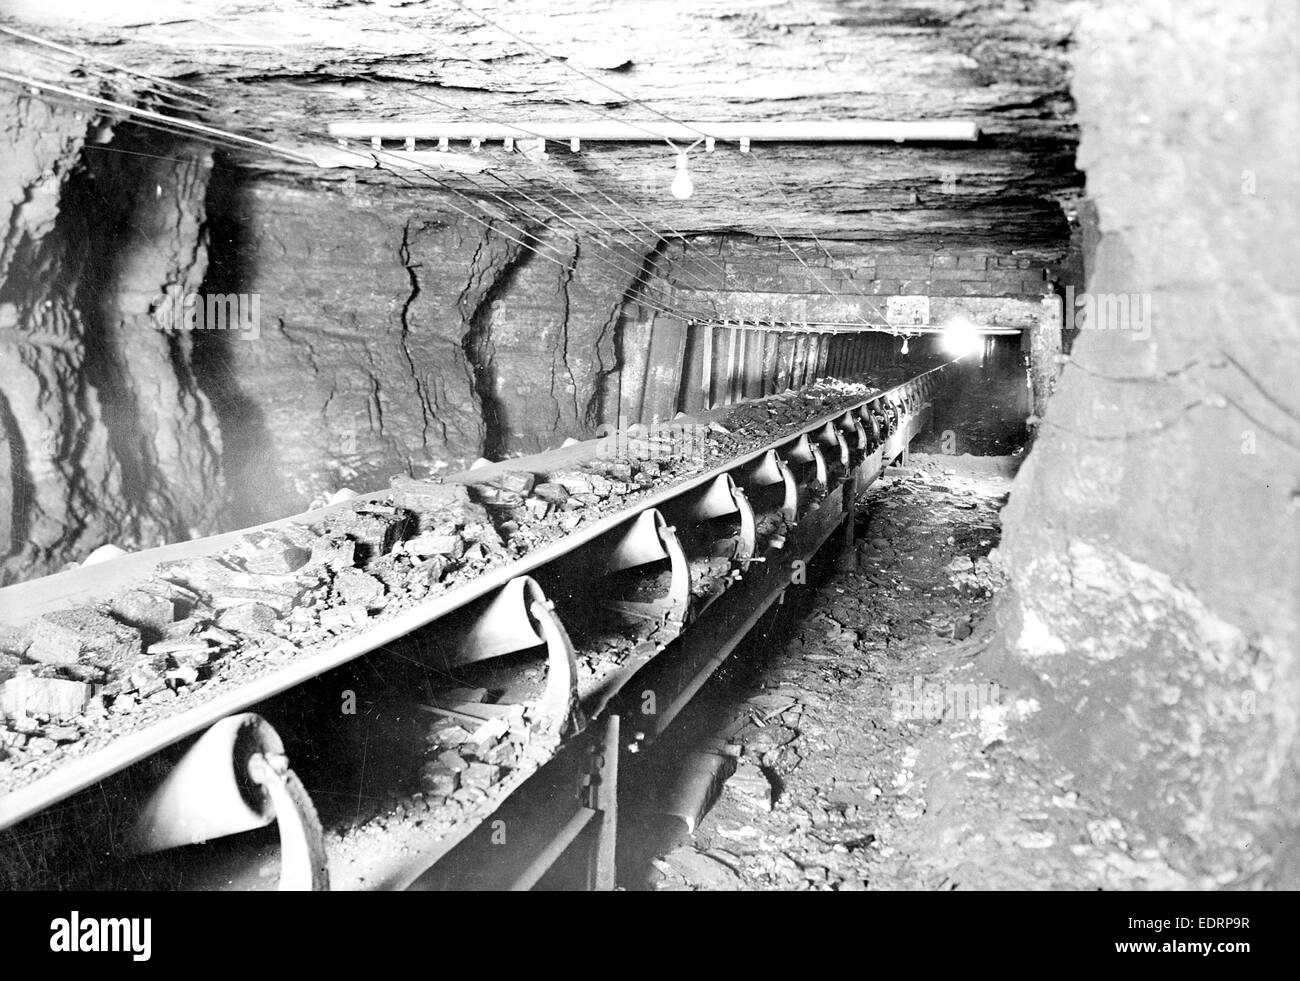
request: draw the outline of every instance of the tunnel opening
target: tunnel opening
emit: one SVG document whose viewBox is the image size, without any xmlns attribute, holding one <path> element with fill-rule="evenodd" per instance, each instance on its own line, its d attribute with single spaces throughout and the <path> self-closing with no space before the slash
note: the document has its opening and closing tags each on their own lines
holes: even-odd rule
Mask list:
<svg viewBox="0 0 1300 981">
<path fill-rule="evenodd" d="M 616 2 L 590 11 L 556 0 L 518 24 L 526 56 L 484 16 L 505 6 L 489 0 L 466 27 L 414 4 L 401 33 L 366 4 L 331 11 L 344 45 L 287 47 L 237 10 L 216 60 L 183 27 L 19 12 L 3 26 L 0 116 L 10 137 L 0 196 L 9 218 L 0 257 L 0 882 L 17 887 L 274 887 L 281 870 L 276 822 L 139 859 L 119 847 L 122 831 L 157 804 L 192 748 L 238 713 L 260 713 L 285 752 L 262 752 L 252 768 L 319 824 L 339 881 L 361 888 L 896 889 L 1273 889 L 1297 882 L 1297 418 L 1292 392 L 1295 125 L 1294 93 L 1294 11 L 1242 19 L 1206 1 L 1182 15 L 1160 4 L 957 3 L 950 17 L 672 7 L 680 38 Z M 580 43 L 574 32 L 629 39 L 616 68 L 548 54 Z M 483 641 L 482 612 L 510 600 L 509 643 Z M 413 57 L 433 57 L 445 79 L 433 87 L 409 75 Z M 531 829 L 497 852 L 493 820 Z M 716 52 L 744 52 L 721 73 Z"/>
</svg>

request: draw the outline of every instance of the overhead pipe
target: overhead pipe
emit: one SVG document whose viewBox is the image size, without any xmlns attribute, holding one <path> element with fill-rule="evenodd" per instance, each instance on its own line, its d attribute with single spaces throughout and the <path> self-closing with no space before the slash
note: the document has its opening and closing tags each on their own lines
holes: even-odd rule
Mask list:
<svg viewBox="0 0 1300 981">
<path fill-rule="evenodd" d="M 945 334 L 950 329 L 941 325 L 932 325 L 820 321 L 762 322 L 757 320 L 750 322 L 742 319 L 733 324 L 725 320 L 714 324 L 704 321 L 693 321 L 693 325 L 710 326 L 728 326 L 732 329 L 745 332 L 808 333 L 852 334 L 867 333 L 883 333 L 897 335 Z M 1003 336 L 1019 335 L 1030 328 L 993 325 L 975 325 L 971 329 L 974 334 Z"/>
<path fill-rule="evenodd" d="M 743 141 L 742 150 L 752 142 L 809 143 L 912 142 L 977 142 L 981 133 L 977 123 L 967 120 L 901 121 L 835 120 L 813 121 L 721 122 L 624 121 L 608 119 L 585 122 L 538 121 L 516 126 L 496 121 L 423 122 L 417 121 L 394 122 L 366 121 L 329 123 L 328 132 L 333 137 L 346 139 L 437 140 L 537 140 L 615 142 L 694 142 L 703 137 L 727 141 Z"/>
</svg>

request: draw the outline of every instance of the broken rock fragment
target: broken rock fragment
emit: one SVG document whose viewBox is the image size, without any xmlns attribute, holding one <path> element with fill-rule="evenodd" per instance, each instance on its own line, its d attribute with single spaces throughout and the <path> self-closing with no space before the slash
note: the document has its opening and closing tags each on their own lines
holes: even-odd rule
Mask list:
<svg viewBox="0 0 1300 981">
<path fill-rule="evenodd" d="M 398 541 L 405 539 L 411 530 L 412 520 L 411 512 L 403 507 L 389 507 L 366 502 L 341 517 L 338 523 L 339 529 L 355 543 L 357 561 L 363 564 L 389 553 Z"/>
<path fill-rule="evenodd" d="M 535 475 L 527 471 L 505 471 L 475 486 L 481 487 L 493 487 L 505 493 L 520 496 L 525 496 L 532 492 L 536 481 Z"/>
<path fill-rule="evenodd" d="M 563 487 L 567 494 L 592 494 L 592 486 L 589 475 L 583 472 L 574 470 L 564 470 L 551 473 L 548 484 L 542 486 L 557 485 Z"/>
<path fill-rule="evenodd" d="M 513 509 L 523 506 L 525 499 L 524 495 L 518 494 L 490 484 L 474 485 L 472 490 L 474 498 L 481 504 L 501 508 Z"/>
<path fill-rule="evenodd" d="M 0 652 L 0 684 L 15 676 L 21 663 L 21 659 L 16 655 Z"/>
<path fill-rule="evenodd" d="M 81 714 L 94 696 L 94 688 L 89 683 L 50 677 L 40 677 L 30 674 L 20 674 L 0 684 L 0 714 L 12 718 L 43 715 L 58 719 L 71 719 Z"/>
<path fill-rule="evenodd" d="M 158 566 L 158 572 L 164 579 L 179 583 L 201 593 L 209 593 L 212 589 L 229 580 L 239 572 L 236 568 L 219 558 L 212 556 L 200 556 L 163 563 Z"/>
<path fill-rule="evenodd" d="M 322 535 L 315 539 L 311 547 L 311 560 L 331 570 L 336 571 L 354 566 L 356 562 L 356 542 L 342 535 Z"/>
<path fill-rule="evenodd" d="M 550 474 L 548 483 L 561 485 L 569 495 L 593 497 L 597 499 L 604 499 L 610 495 L 614 482 L 602 474 L 587 471 L 573 470 L 559 470 Z"/>
<path fill-rule="evenodd" d="M 957 555 L 945 568 L 952 573 L 970 572 L 974 567 L 974 562 L 969 555 Z"/>
<path fill-rule="evenodd" d="M 300 590 L 285 591 L 265 588 L 237 586 L 224 586 L 213 593 L 212 604 L 215 609 L 224 610 L 234 607 L 254 603 L 268 607 L 274 611 L 277 616 L 285 616 L 292 610 L 298 598 L 301 594 Z"/>
<path fill-rule="evenodd" d="M 253 633 L 268 632 L 278 619 L 275 609 L 261 602 L 245 602 L 230 606 L 222 611 L 217 620 L 217 624 L 221 629 L 246 634 Z"/>
<path fill-rule="evenodd" d="M 420 534 L 410 539 L 405 543 L 407 552 L 422 559 L 432 556 L 442 556 L 454 559 L 458 558 L 463 554 L 464 544 L 460 536 L 452 534 L 437 534 L 429 532 Z"/>
<path fill-rule="evenodd" d="M 743 762 L 738 766 L 736 771 L 727 782 L 727 787 L 736 792 L 746 800 L 765 811 L 771 811 L 773 803 L 771 784 L 760 767 L 750 762 Z"/>
<path fill-rule="evenodd" d="M 159 594 L 143 589 L 132 589 L 121 594 L 112 601 L 111 606 L 114 615 L 125 623 L 138 628 L 158 632 L 164 631 L 176 618 L 178 610 L 175 602 L 171 597 Z"/>
<path fill-rule="evenodd" d="M 192 685 L 198 680 L 199 674 L 198 668 L 189 664 L 179 664 L 178 666 L 167 671 L 165 677 L 168 684 L 173 687 Z"/>
<path fill-rule="evenodd" d="M 569 492 L 562 483 L 550 482 L 544 482 L 536 485 L 533 489 L 533 496 L 539 499 L 555 505 L 560 505 L 566 502 L 569 497 Z"/>
<path fill-rule="evenodd" d="M 209 616 L 192 615 L 183 619 L 175 621 L 167 625 L 161 632 L 161 640 L 183 640 L 191 637 L 203 630 L 210 622 Z"/>
<path fill-rule="evenodd" d="M 412 568 L 411 586 L 420 585 L 426 590 L 440 581 L 447 570 L 449 561 L 446 557 L 435 555 L 418 563 Z"/>
<path fill-rule="evenodd" d="M 470 764 L 461 775 L 461 784 L 465 787 L 486 790 L 499 780 L 500 766 L 479 762 L 475 762 Z"/>
<path fill-rule="evenodd" d="M 391 478 L 394 505 L 420 512 L 432 512 L 455 511 L 472 505 L 467 487 L 456 483 L 446 484 L 438 482 L 419 480 L 402 475 Z"/>
<path fill-rule="evenodd" d="M 198 637 L 222 648 L 237 646 L 237 638 L 232 634 L 221 628 L 214 625 L 209 625 L 200 630 Z"/>
<path fill-rule="evenodd" d="M 445 750 L 438 755 L 437 760 L 439 764 L 459 773 L 468 768 L 468 763 L 454 750 Z"/>
<path fill-rule="evenodd" d="M 439 797 L 447 797 L 454 793 L 460 785 L 461 771 L 455 769 L 440 763 L 427 763 L 422 767 L 420 776 L 421 784 L 427 793 Z"/>
<path fill-rule="evenodd" d="M 72 664 L 84 659 L 113 661 L 126 660 L 141 651 L 141 638 L 139 630 L 121 623 L 103 614 L 87 609 L 73 609 L 48 613 L 37 619 L 30 629 L 30 644 L 27 650 L 27 657 L 34 661 L 53 664 Z"/>
<path fill-rule="evenodd" d="M 182 641 L 165 641 L 150 645 L 146 653 L 152 656 L 161 655 L 167 657 L 170 662 L 180 666 L 201 667 L 207 664 L 211 657 L 210 648 L 205 641 L 196 638 Z"/>
<path fill-rule="evenodd" d="M 126 688 L 135 690 L 142 699 L 147 698 L 167 688 L 166 675 L 168 668 L 166 655 L 146 655 L 138 658 L 127 673 Z"/>
<path fill-rule="evenodd" d="M 341 602 L 350 605 L 370 609 L 382 606 L 385 590 L 383 583 L 370 574 L 358 569 L 345 569 L 339 573 L 334 582 L 334 591 Z"/>
<path fill-rule="evenodd" d="M 335 633 L 365 624 L 368 619 L 367 613 L 363 608 L 355 606 L 342 606 L 327 609 L 321 613 L 319 622 L 321 627 Z"/>
<path fill-rule="evenodd" d="M 244 559 L 245 569 L 253 573 L 273 575 L 283 575 L 292 574 L 308 562 L 312 556 L 311 550 L 282 541 L 267 547 L 261 548 Z"/>
</svg>

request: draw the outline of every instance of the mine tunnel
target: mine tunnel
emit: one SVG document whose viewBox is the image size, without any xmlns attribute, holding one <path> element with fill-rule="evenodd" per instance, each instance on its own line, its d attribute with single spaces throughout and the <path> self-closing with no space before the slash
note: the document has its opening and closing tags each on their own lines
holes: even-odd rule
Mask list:
<svg viewBox="0 0 1300 981">
<path fill-rule="evenodd" d="M 7 890 L 1276 890 L 1300 886 L 1299 405 L 1296 398 L 1297 10 L 1291 3 L 798 0 L 337 3 L 44 3 L 1 5 L 0 439 L 0 884 Z"/>
</svg>

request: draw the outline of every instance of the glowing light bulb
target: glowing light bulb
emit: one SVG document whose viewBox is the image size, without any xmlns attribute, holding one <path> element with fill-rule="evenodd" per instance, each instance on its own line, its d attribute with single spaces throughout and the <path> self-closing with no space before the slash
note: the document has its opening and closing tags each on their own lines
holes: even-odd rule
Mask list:
<svg viewBox="0 0 1300 981">
<path fill-rule="evenodd" d="M 900 353 L 907 354 L 909 351 L 908 339 L 904 335 Z"/>
<path fill-rule="evenodd" d="M 954 357 L 959 358 L 976 353 L 982 348 L 983 339 L 975 323 L 968 317 L 962 314 L 956 314 L 945 323 L 942 335 L 942 343 L 944 350 Z"/>
<path fill-rule="evenodd" d="M 694 189 L 693 181 L 689 175 L 687 157 L 685 153 L 679 153 L 676 162 L 676 173 L 670 187 L 671 195 L 680 200 L 685 200 L 692 196 Z"/>
</svg>

